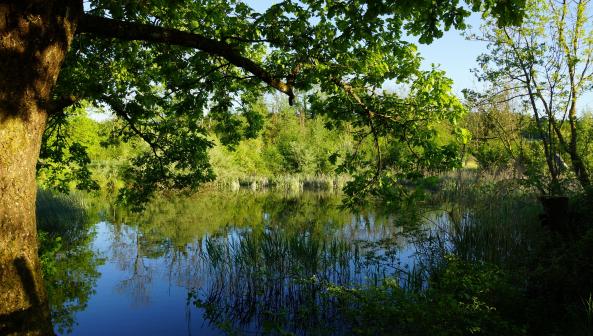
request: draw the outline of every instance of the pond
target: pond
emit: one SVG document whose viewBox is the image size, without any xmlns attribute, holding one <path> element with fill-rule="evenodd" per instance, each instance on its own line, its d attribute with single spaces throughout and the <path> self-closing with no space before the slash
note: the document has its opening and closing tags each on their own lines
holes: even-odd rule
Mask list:
<svg viewBox="0 0 593 336">
<path fill-rule="evenodd" d="M 449 220 L 446 212 L 432 210 L 401 214 L 389 214 L 376 209 L 366 209 L 356 213 L 341 209 L 339 195 L 309 192 L 295 194 L 242 192 L 210 192 L 182 198 L 155 200 L 140 214 L 131 214 L 108 207 L 98 207 L 91 223 L 80 228 L 83 233 L 69 234 L 80 238 L 72 243 L 65 237 L 62 249 L 56 256 L 54 268 L 46 277 L 55 331 L 61 335 L 173 335 L 280 334 L 286 331 L 301 335 L 314 334 L 349 334 L 332 297 L 325 293 L 328 284 L 354 286 L 379 284 L 386 276 L 394 276 L 404 282 L 413 277 L 419 246 L 415 241 L 419 229 L 424 232 Z"/>
</svg>

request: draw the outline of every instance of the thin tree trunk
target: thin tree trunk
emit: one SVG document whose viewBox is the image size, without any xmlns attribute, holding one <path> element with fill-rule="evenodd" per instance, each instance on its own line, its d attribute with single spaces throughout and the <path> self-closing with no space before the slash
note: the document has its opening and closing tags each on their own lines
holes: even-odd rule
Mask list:
<svg viewBox="0 0 593 336">
<path fill-rule="evenodd" d="M 558 41 L 564 53 L 567 63 L 568 77 L 570 85 L 570 104 L 568 117 L 570 126 L 570 142 L 567 144 L 564 140 L 560 127 L 554 124 L 555 130 L 564 148 L 570 156 L 573 170 L 580 184 L 587 194 L 591 195 L 591 183 L 589 174 L 580 154 L 578 153 L 577 142 L 577 101 L 585 73 L 584 69 L 580 79 L 581 80 L 577 80 L 577 72 L 576 68 L 580 57 L 578 53 L 582 46 L 580 46 L 580 39 L 585 38 L 586 32 L 583 30 L 586 22 L 587 3 L 582 1 L 577 2 L 576 17 L 572 21 L 574 25 L 572 27 L 572 38 L 570 43 L 566 40 L 565 29 L 569 8 L 569 3 L 565 1 L 562 4 L 562 10 L 560 18 L 557 22 L 558 26 Z M 590 52 L 586 62 L 589 62 Z"/>
<path fill-rule="evenodd" d="M 559 187 L 558 172 L 553 162 L 554 155 L 552 145 L 552 135 L 550 131 L 548 131 L 549 140 L 546 136 L 542 121 L 539 115 L 537 104 L 534 98 L 538 97 L 543 100 L 541 94 L 537 90 L 537 84 L 532 88 L 532 83 L 536 84 L 532 74 L 531 65 L 525 63 L 519 52 L 513 42 L 511 46 L 516 57 L 519 62 L 520 69 L 525 80 L 526 89 L 528 90 L 528 95 L 534 117 L 536 121 L 536 125 L 542 139 L 544 149 L 544 153 L 549 172 L 550 172 L 551 182 L 548 191 L 552 194 L 559 193 Z M 510 35 L 506 29 L 503 29 L 504 33 L 509 41 L 513 41 Z M 544 100 L 545 111 L 548 116 L 551 115 L 547 105 Z"/>
<path fill-rule="evenodd" d="M 577 145 L 578 141 L 577 138 L 578 134 L 577 132 L 576 99 L 575 89 L 573 85 L 572 91 L 572 95 L 571 106 L 569 112 L 570 136 L 570 142 L 568 148 L 568 152 L 570 156 L 573 169 L 576 175 L 579 182 L 586 193 L 591 193 L 591 184 L 589 174 L 583 161 L 580 155 L 579 156 Z"/>
<path fill-rule="evenodd" d="M 38 255 L 35 209 L 36 187 L 35 176 L 41 141 L 51 103 L 51 92 L 56 82 L 60 68 L 74 34 L 76 17 L 81 9 L 76 1 L 32 1 L 23 0 L 0 4 L 0 298 L 0 335 L 45 335 L 52 334 L 49 312 Z"/>
</svg>

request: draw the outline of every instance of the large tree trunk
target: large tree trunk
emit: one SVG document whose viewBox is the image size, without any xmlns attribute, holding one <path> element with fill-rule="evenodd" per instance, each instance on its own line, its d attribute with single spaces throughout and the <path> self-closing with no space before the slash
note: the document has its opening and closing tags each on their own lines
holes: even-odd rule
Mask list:
<svg viewBox="0 0 593 336">
<path fill-rule="evenodd" d="M 52 333 L 48 306 L 40 269 L 37 241 L 35 210 L 36 188 L 35 175 L 41 140 L 51 103 L 51 92 L 56 82 L 60 68 L 73 36 L 76 24 L 76 18 L 80 13 L 80 3 L 61 0 L 47 1 L 22 0 L 0 2 L 0 335 L 47 335 Z"/>
</svg>

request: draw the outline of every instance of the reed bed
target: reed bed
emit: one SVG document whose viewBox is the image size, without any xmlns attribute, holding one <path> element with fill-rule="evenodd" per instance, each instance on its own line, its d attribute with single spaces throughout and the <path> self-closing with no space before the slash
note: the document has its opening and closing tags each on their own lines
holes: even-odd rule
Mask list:
<svg viewBox="0 0 593 336">
<path fill-rule="evenodd" d="M 233 330 L 247 331 L 256 325 L 255 330 L 261 330 L 265 324 L 279 326 L 283 330 L 299 333 L 321 334 L 342 329 L 336 298 L 327 294 L 327 285 L 375 284 L 393 273 L 384 268 L 377 259 L 369 258 L 369 251 L 377 246 L 360 244 L 346 240 L 342 237 L 283 227 L 266 227 L 258 229 L 245 229 L 221 236 L 212 236 L 203 240 L 200 257 L 202 261 L 199 269 L 210 274 L 208 285 L 202 284 L 200 291 L 193 291 L 192 298 L 197 305 L 211 310 L 210 320 L 221 324 L 227 321 L 234 321 Z"/>
<path fill-rule="evenodd" d="M 433 219 L 431 228 L 420 233 L 414 239 L 418 249 L 418 266 L 424 268 L 423 272 L 427 277 L 436 269 L 442 266 L 445 255 L 454 255 L 462 260 L 480 263 L 484 262 L 498 265 L 506 269 L 515 269 L 523 267 L 522 263 L 528 262 L 530 254 L 538 247 L 545 233 L 539 217 L 542 211 L 536 195 L 525 188 L 515 180 L 495 179 L 472 170 L 463 170 L 442 176 L 441 190 L 433 194 L 430 203 L 432 207 L 440 209 L 441 215 Z"/>
<path fill-rule="evenodd" d="M 227 190 L 236 191 L 240 189 L 263 190 L 285 191 L 292 192 L 300 192 L 304 190 L 321 191 L 341 191 L 350 178 L 343 175 L 278 175 L 274 176 L 242 176 L 222 177 L 208 185 L 220 190 Z"/>
</svg>

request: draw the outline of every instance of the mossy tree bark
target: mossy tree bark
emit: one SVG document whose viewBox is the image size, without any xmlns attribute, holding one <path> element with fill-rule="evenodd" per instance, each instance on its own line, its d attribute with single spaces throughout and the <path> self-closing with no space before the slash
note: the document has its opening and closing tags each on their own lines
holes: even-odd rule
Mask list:
<svg viewBox="0 0 593 336">
<path fill-rule="evenodd" d="M 35 210 L 36 187 L 35 176 L 42 135 L 48 115 L 52 105 L 51 93 L 58 77 L 60 68 L 74 33 L 80 4 L 75 1 L 24 1 L 0 2 L 0 240 L 0 334 L 37 335 L 52 334 L 48 305 L 42 279 L 38 251 Z"/>
</svg>

